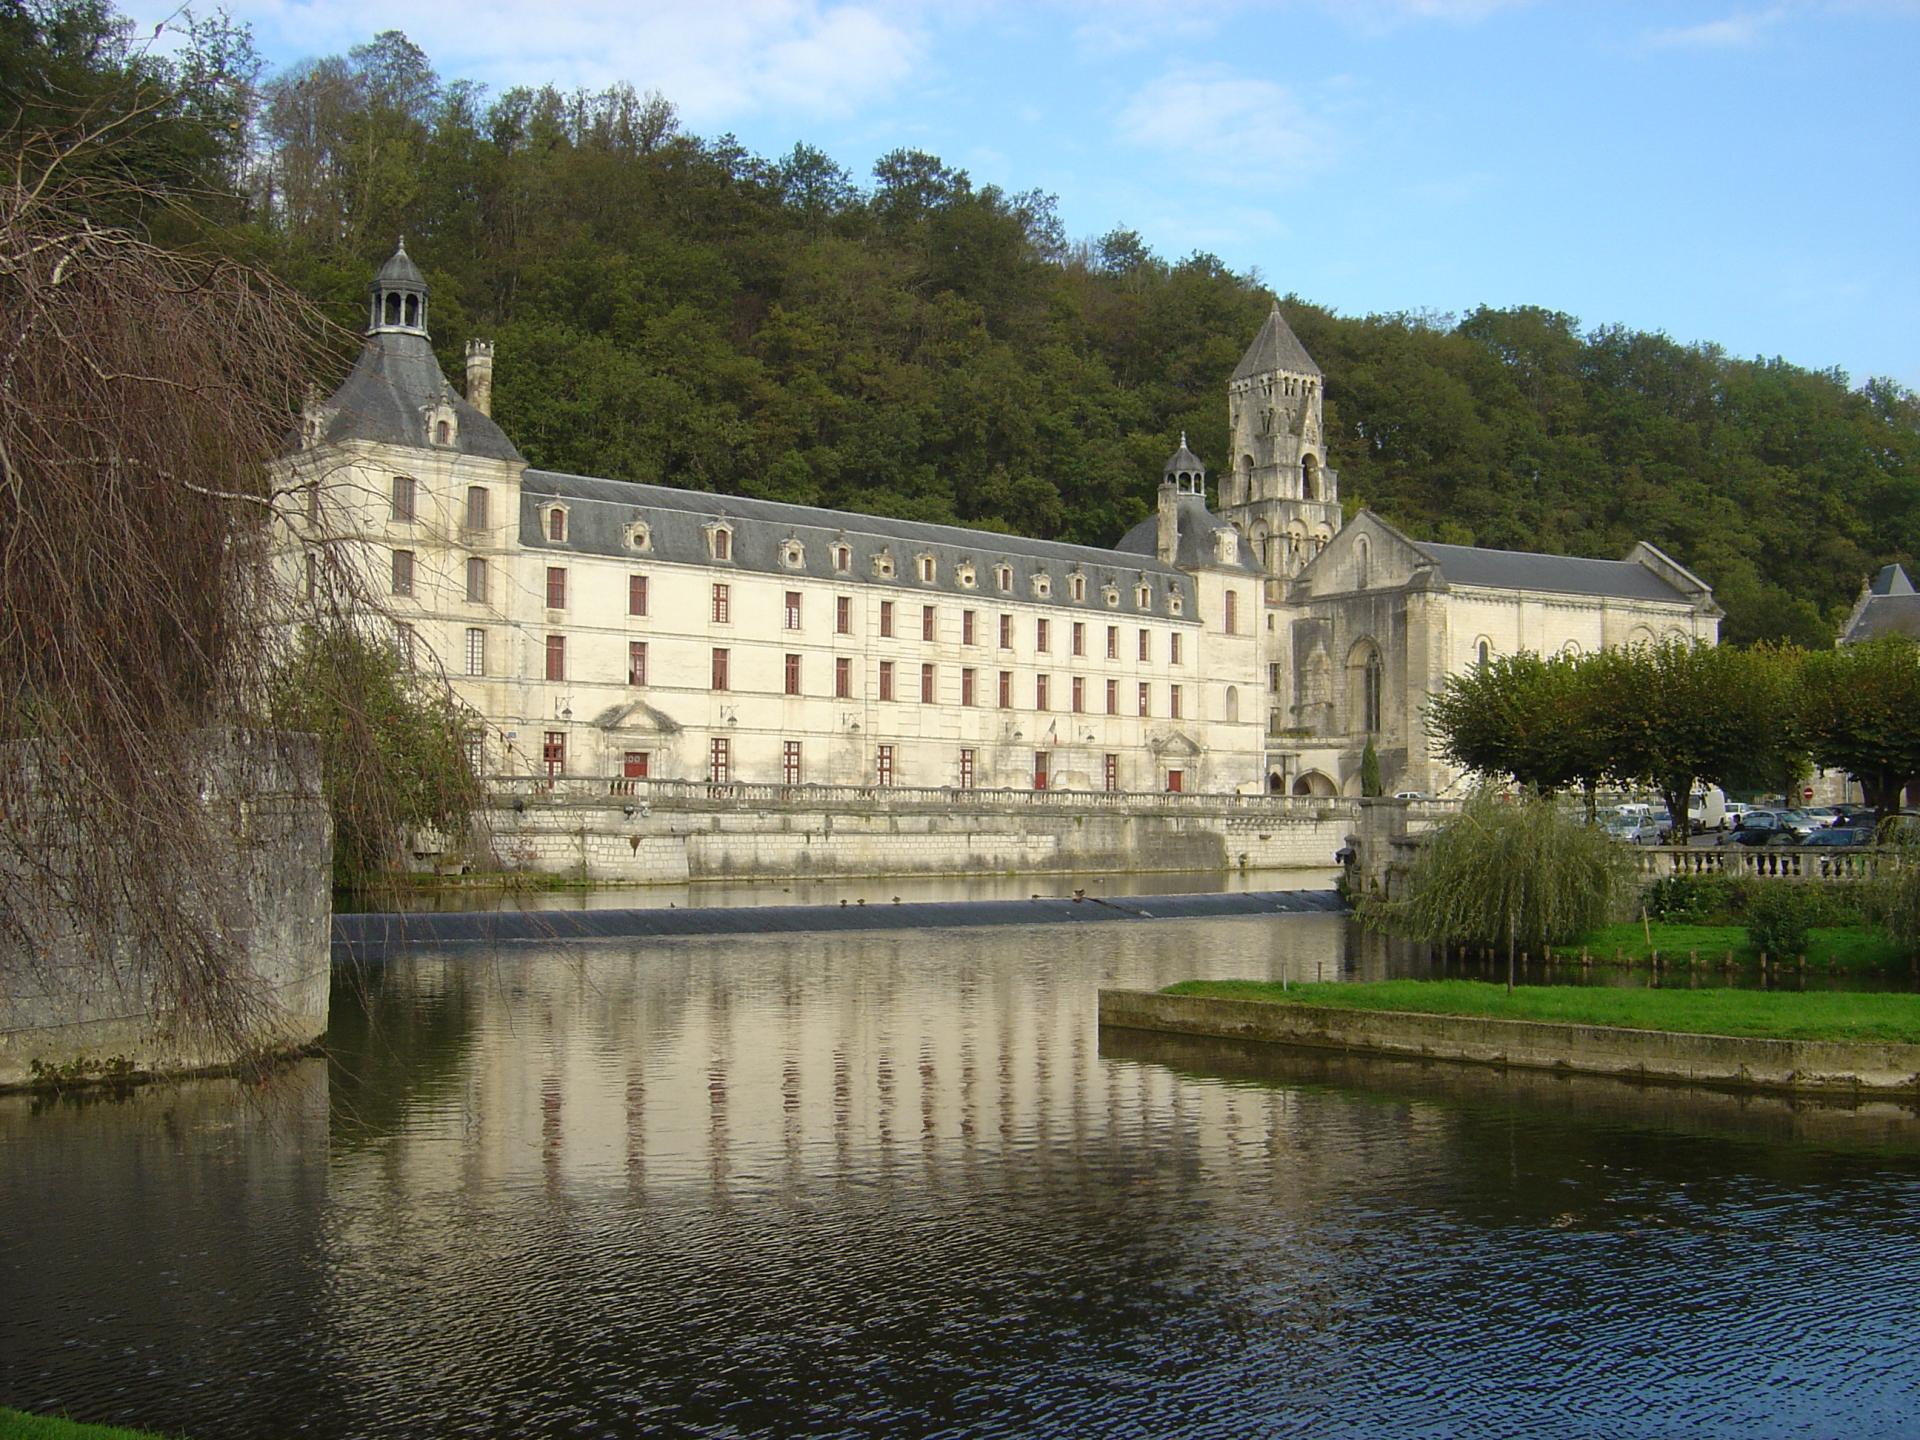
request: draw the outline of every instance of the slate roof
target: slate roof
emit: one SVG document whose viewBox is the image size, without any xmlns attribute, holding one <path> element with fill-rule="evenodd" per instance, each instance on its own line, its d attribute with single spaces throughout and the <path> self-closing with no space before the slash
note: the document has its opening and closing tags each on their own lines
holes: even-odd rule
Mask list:
<svg viewBox="0 0 1920 1440">
<path fill-rule="evenodd" d="M 1649 568 L 1634 561 L 1600 560 L 1427 542 L 1409 541 L 1413 548 L 1431 558 L 1450 584 L 1669 602 L 1695 598 L 1670 584 Z"/>
<path fill-rule="evenodd" d="M 394 253 L 376 274 L 374 288 L 389 288 L 412 287 L 425 291 L 427 287 L 423 274 L 405 250 L 403 240 Z"/>
<path fill-rule="evenodd" d="M 1233 372 L 1232 381 L 1238 381 L 1275 371 L 1319 377 L 1322 373 L 1288 325 L 1276 302 L 1257 336 Z"/>
<path fill-rule="evenodd" d="M 1158 562 L 1151 553 L 1130 553 L 978 530 L 648 484 L 528 469 L 521 477 L 521 544 L 530 550 L 615 555 L 833 581 L 885 585 L 904 592 L 1047 604 L 1108 614 L 1170 616 L 1166 599 L 1173 588 L 1184 598 L 1181 619 L 1197 622 L 1192 577 Z M 706 526 L 722 518 L 732 527 L 731 558 L 723 563 L 711 560 Z M 568 504 L 567 540 L 551 541 L 541 523 L 541 510 L 555 500 Z M 636 520 L 649 526 L 650 547 L 642 553 L 627 545 L 627 529 Z M 853 553 L 850 570 L 834 570 L 831 549 L 843 541 Z M 921 582 L 916 558 L 925 552 L 936 558 L 936 578 Z M 1078 571 L 1087 581 L 1085 601 L 1073 601 L 1067 578 Z M 1000 591 L 993 569 L 1003 561 L 1013 568 L 1011 590 Z M 1151 603 L 1144 612 L 1135 605 L 1135 587 L 1143 578 L 1151 588 Z M 803 559 L 797 568 L 784 563 L 789 538 L 800 541 Z M 876 575 L 874 560 L 884 554 L 894 561 L 891 580 Z M 957 579 L 962 562 L 972 562 L 977 577 L 971 590 Z M 1051 591 L 1044 600 L 1035 595 L 1034 578 L 1047 577 Z M 1110 580 L 1119 594 L 1109 607 L 1102 591 Z"/>
<path fill-rule="evenodd" d="M 1868 586 L 1869 594 L 1877 596 L 1889 596 L 1912 595 L 1916 593 L 1915 587 L 1902 566 L 1896 563 L 1885 566 L 1873 577 Z"/>
<path fill-rule="evenodd" d="M 1920 595 L 1902 566 L 1894 564 L 1882 568 L 1868 583 L 1838 643 L 1847 644 L 1892 635 L 1901 635 L 1920 640 Z"/>
<path fill-rule="evenodd" d="M 1248 556 L 1248 547 L 1243 540 L 1238 546 L 1239 560 L 1231 565 L 1222 565 L 1216 558 L 1214 534 L 1232 527 L 1207 509 L 1204 497 L 1196 494 L 1179 494 L 1176 503 L 1176 564 L 1185 570 L 1224 569 L 1253 574 L 1265 574 Z M 1158 521 L 1156 513 L 1135 525 L 1118 542 L 1115 549 L 1130 556 L 1156 557 L 1158 541 Z"/>
<path fill-rule="evenodd" d="M 328 414 L 318 439 L 328 442 L 362 440 L 429 450 L 446 449 L 483 458 L 518 462 L 524 459 L 498 425 L 459 396 L 443 375 L 426 336 L 384 330 L 370 335 L 348 380 L 325 402 Z M 443 404 L 450 405 L 457 418 L 457 434 L 451 447 L 432 444 L 424 410 Z"/>
</svg>

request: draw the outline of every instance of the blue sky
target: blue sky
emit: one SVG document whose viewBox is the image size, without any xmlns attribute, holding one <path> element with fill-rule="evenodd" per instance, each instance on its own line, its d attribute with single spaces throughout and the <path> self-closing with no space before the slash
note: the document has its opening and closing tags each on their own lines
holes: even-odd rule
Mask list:
<svg viewBox="0 0 1920 1440">
<path fill-rule="evenodd" d="M 340 51 L 386 27 L 404 29 L 446 77 L 478 80 L 494 93 L 518 83 L 597 87 L 621 81 L 665 94 L 695 133 L 734 132 L 752 151 L 775 156 L 804 139 L 866 178 L 875 157 L 899 145 L 924 149 L 992 184 L 1054 192 L 1070 235 L 1084 239 L 1127 225 L 1169 259 L 1203 248 L 1276 288 L 1350 314 L 1530 303 L 1753 354 L 1920 384 L 1920 0 L 1783 0 L 1779 3 L 1553 3 L 1547 0 L 1323 0 L 1060 3 L 822 3 L 816 0 L 574 0 L 555 12 L 494 0 L 232 0 L 272 64 Z M 165 9 L 125 6 L 150 27 Z"/>
</svg>

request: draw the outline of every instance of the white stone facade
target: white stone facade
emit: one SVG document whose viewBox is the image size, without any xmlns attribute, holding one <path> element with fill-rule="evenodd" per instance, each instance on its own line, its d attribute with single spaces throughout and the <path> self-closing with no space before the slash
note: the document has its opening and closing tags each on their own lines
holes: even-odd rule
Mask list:
<svg viewBox="0 0 1920 1440">
<path fill-rule="evenodd" d="M 1705 586 L 1646 546 L 1624 562 L 1574 561 L 1416 544 L 1365 512 L 1343 529 L 1336 474 L 1325 465 L 1320 373 L 1275 309 L 1228 386 L 1233 447 L 1220 517 L 1207 510 L 1204 469 L 1183 443 L 1167 468 L 1157 512 L 1109 550 L 531 469 L 485 412 L 494 358 L 490 345 L 468 348 L 470 405 L 445 382 L 426 339 L 426 284 L 401 251 L 374 282 L 366 353 L 342 389 L 310 413 L 286 475 L 311 501 L 293 543 L 348 558 L 420 660 L 435 660 L 485 727 L 477 764 L 491 775 L 588 776 L 789 784 L 1078 790 L 1357 793 L 1360 756 L 1371 735 L 1390 789 L 1440 790 L 1453 778 L 1428 757 L 1420 707 L 1445 676 L 1489 650 L 1591 648 L 1677 632 L 1712 639 L 1718 613 Z"/>
</svg>

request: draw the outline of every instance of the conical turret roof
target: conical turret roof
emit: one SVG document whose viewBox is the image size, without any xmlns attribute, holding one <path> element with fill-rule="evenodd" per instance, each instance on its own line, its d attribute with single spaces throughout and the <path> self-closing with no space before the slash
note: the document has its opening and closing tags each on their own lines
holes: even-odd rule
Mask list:
<svg viewBox="0 0 1920 1440">
<path fill-rule="evenodd" d="M 1276 301 L 1258 335 L 1233 372 L 1232 380 L 1239 381 L 1267 373 L 1280 372 L 1318 377 L 1322 373 L 1286 322 Z"/>
<path fill-rule="evenodd" d="M 424 276 L 405 250 L 403 238 L 393 254 L 378 271 L 374 281 L 375 287 L 382 288 L 414 287 L 423 290 L 427 288 Z"/>
<path fill-rule="evenodd" d="M 1169 477 L 1179 473 L 1203 473 L 1205 468 L 1199 457 L 1189 449 L 1186 432 L 1182 431 L 1179 447 L 1167 461 L 1163 473 Z"/>
</svg>

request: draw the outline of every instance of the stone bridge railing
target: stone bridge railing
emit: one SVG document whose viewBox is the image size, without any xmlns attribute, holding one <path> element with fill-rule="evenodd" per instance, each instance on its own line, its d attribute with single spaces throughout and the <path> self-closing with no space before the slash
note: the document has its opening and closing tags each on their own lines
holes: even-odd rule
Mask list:
<svg viewBox="0 0 1920 1440">
<path fill-rule="evenodd" d="M 1899 850 L 1874 847 L 1761 847 L 1731 846 L 1702 848 L 1660 846 L 1634 849 L 1638 873 L 1647 880 L 1677 875 L 1699 876 L 1708 875 L 1750 876 L 1808 881 L 1854 881 L 1868 878 L 1880 860 L 1898 860 Z"/>
</svg>

